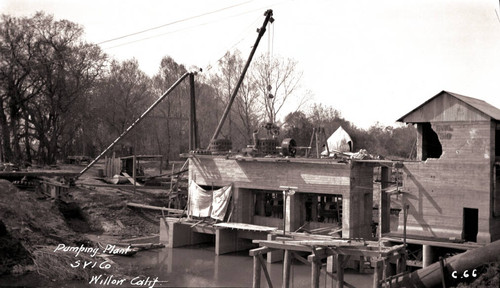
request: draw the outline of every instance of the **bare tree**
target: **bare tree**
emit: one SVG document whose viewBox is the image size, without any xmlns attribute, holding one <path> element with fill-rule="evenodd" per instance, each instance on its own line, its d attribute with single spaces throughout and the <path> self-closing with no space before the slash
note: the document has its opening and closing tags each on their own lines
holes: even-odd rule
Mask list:
<svg viewBox="0 0 500 288">
<path fill-rule="evenodd" d="M 297 94 L 300 82 L 303 73 L 297 69 L 297 62 L 289 58 L 285 59 L 278 56 L 271 57 L 267 55 L 261 55 L 255 63 L 252 70 L 252 77 L 256 84 L 258 90 L 261 95 L 260 100 L 263 110 L 262 120 L 273 123 L 277 123 L 277 116 L 288 101 Z M 305 95 L 298 97 L 296 112 L 307 100 Z"/>
<path fill-rule="evenodd" d="M 217 96 L 225 106 L 226 106 L 230 99 L 238 80 L 242 65 L 241 53 L 238 50 L 232 53 L 228 51 L 218 62 L 219 73 L 213 74 L 211 79 L 211 83 L 215 88 Z M 233 120 L 234 110 L 232 109 L 229 114 L 227 118 L 227 129 L 225 135 L 232 139 L 233 133 Z M 224 131 L 221 131 L 223 135 L 224 135 Z"/>
<path fill-rule="evenodd" d="M 250 140 L 252 136 L 252 132 L 258 124 L 258 101 L 256 85 L 247 77 L 242 83 L 240 87 L 234 104 L 228 118 L 228 127 L 227 134 L 230 135 L 233 141 L 241 145 L 247 144 Z M 219 98 L 220 98 L 226 106 L 229 100 L 232 95 L 243 70 L 245 64 L 240 52 L 237 50 L 233 53 L 227 52 L 223 58 L 219 62 L 219 73 L 212 75 L 212 85 L 214 86 Z"/>
</svg>

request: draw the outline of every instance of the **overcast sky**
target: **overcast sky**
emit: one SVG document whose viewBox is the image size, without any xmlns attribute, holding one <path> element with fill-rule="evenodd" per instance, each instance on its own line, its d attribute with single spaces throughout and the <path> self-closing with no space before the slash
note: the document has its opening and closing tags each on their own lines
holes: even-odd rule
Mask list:
<svg viewBox="0 0 500 288">
<path fill-rule="evenodd" d="M 257 36 L 256 29 L 263 24 L 265 10 L 273 9 L 275 21 L 271 30 L 263 38 L 256 53 L 267 53 L 295 59 L 304 74 L 301 82 L 302 90 L 310 90 L 314 96 L 311 102 L 323 103 L 340 111 L 343 117 L 362 128 L 367 128 L 377 122 L 386 125 L 395 125 L 396 120 L 439 92 L 445 90 L 481 99 L 500 108 L 500 37 L 499 0 L 382 0 L 378 1 L 262 0 L 215 1 L 211 0 L 172 1 L 164 0 L 0 0 L 0 13 L 18 16 L 31 16 L 37 11 L 44 11 L 58 19 L 66 19 L 84 26 L 86 41 L 100 44 L 104 51 L 118 60 L 137 58 L 142 70 L 152 76 L 157 72 L 161 58 L 167 55 L 188 67 L 193 66 L 205 68 L 216 65 L 217 60 L 228 50 L 240 49 L 245 60 Z M 117 40 L 113 39 L 145 30 L 149 31 Z"/>
</svg>

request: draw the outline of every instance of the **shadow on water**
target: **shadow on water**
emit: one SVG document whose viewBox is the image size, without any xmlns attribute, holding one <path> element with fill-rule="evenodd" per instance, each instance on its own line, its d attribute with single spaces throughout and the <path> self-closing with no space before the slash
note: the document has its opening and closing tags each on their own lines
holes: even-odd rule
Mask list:
<svg viewBox="0 0 500 288">
<path fill-rule="evenodd" d="M 123 273 L 133 278 L 146 279 L 152 280 L 158 277 L 158 281 L 152 287 L 252 287 L 253 267 L 253 258 L 248 255 L 248 251 L 244 251 L 216 256 L 213 245 L 201 245 L 184 248 L 167 249 L 167 248 L 139 252 L 132 257 L 112 257 L 113 261 L 123 269 Z M 311 287 L 311 267 L 295 260 L 291 268 L 290 287 Z M 137 281 L 133 286 L 128 280 L 121 285 L 106 285 L 90 284 L 86 281 L 58 283 L 47 283 L 44 287 L 148 287 L 152 285 L 138 285 Z M 354 287 L 372 287 L 373 274 L 359 274 L 346 269 L 344 280 Z M 267 263 L 267 268 L 270 274 L 274 287 L 282 287 L 282 261 L 271 264 Z M 325 275 L 323 268 L 319 287 L 335 287 L 335 281 Z M 32 286 L 33 281 L 25 281 L 24 285 L 7 285 L 11 287 L 41 287 L 36 285 Z M 263 272 L 261 278 L 261 287 L 268 287 Z"/>
</svg>

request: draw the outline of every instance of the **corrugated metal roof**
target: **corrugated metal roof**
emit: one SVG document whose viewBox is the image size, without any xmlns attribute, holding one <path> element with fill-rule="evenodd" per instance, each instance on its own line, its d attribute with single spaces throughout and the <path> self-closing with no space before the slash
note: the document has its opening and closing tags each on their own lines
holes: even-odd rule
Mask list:
<svg viewBox="0 0 500 288">
<path fill-rule="evenodd" d="M 400 122 L 404 122 L 404 119 L 409 115 L 443 93 L 446 93 L 451 96 L 467 104 L 478 111 L 483 113 L 495 120 L 500 120 L 500 109 L 497 108 L 486 102 L 482 100 L 466 96 L 451 92 L 443 90 L 414 109 L 397 120 Z"/>
</svg>

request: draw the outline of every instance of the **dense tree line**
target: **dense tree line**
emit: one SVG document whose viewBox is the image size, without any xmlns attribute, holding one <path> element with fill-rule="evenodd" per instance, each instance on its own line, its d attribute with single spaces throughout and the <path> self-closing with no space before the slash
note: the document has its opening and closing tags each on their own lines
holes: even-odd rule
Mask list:
<svg viewBox="0 0 500 288">
<path fill-rule="evenodd" d="M 130 125 L 167 89 L 189 69 L 167 56 L 162 59 L 157 73 L 150 77 L 140 70 L 137 60 L 132 59 L 121 62 L 111 59 L 97 45 L 83 41 L 83 27 L 66 20 L 56 20 L 51 16 L 40 12 L 31 17 L 14 17 L 2 15 L 0 25 L 0 162 L 53 164 L 69 155 L 84 155 L 95 156 L 106 147 Z M 280 138 L 293 137 L 301 145 L 308 145 L 314 127 L 324 127 L 328 136 L 341 125 L 351 135 L 357 148 L 364 148 L 375 154 L 408 157 L 414 143 L 415 133 L 412 127 L 386 127 L 376 125 L 367 130 L 360 129 L 345 119 L 334 108 L 316 105 L 305 111 L 303 105 L 310 96 L 299 89 L 301 75 L 295 60 L 263 55 L 255 60 L 243 82 L 220 136 L 231 139 L 235 151 L 250 144 L 253 132 L 267 122 L 277 122 L 281 129 Z M 128 148 L 127 153 L 146 154 L 160 154 L 169 159 L 175 159 L 188 150 L 189 84 L 186 80 L 179 86 L 114 148 L 118 152 Z M 201 148 L 206 148 L 241 74 L 245 61 L 240 52 L 227 53 L 210 72 L 196 75 L 195 84 L 198 127 Z M 295 112 L 289 114 L 281 121 L 283 104 L 288 101 L 297 103 Z"/>
</svg>

